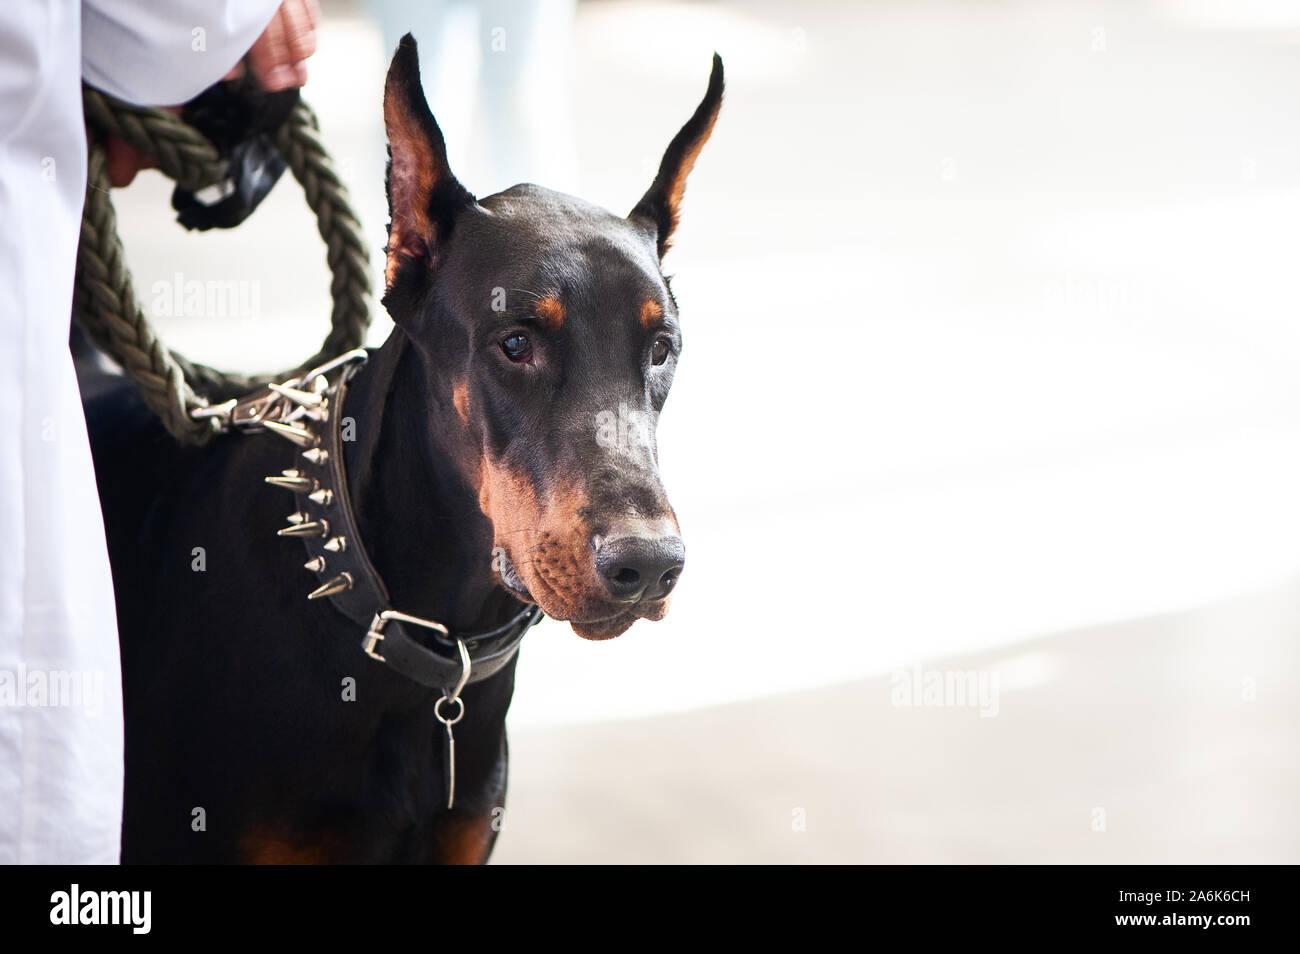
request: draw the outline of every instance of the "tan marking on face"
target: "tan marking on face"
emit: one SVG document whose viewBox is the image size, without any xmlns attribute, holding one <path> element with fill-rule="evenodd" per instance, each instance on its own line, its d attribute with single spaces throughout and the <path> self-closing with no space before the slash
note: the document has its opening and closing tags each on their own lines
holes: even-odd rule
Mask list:
<svg viewBox="0 0 1300 954">
<path fill-rule="evenodd" d="M 648 330 L 658 326 L 663 317 L 663 309 L 659 302 L 652 299 L 647 299 L 641 303 L 639 317 L 641 325 Z"/>
<path fill-rule="evenodd" d="M 504 548 L 522 581 L 547 614 L 560 619 L 585 618 L 613 614 L 613 608 L 602 608 L 603 595 L 590 550 L 590 531 L 578 512 L 587 499 L 572 482 L 550 487 L 540 494 L 525 475 L 485 459 L 479 505 L 494 527 L 494 545 Z"/>
<path fill-rule="evenodd" d="M 554 330 L 559 328 L 563 323 L 565 316 L 565 308 L 562 302 L 552 296 L 547 296 L 538 300 L 534 306 L 534 313 L 543 323 L 547 330 Z"/>
<path fill-rule="evenodd" d="M 632 606 L 611 601 L 595 567 L 591 524 L 579 514 L 589 501 L 586 491 L 576 479 L 557 479 L 541 489 L 534 488 L 527 476 L 504 464 L 484 458 L 481 465 L 480 507 L 493 525 L 494 546 L 503 548 L 532 597 L 552 619 L 568 620 L 577 634 L 590 639 L 612 638 L 624 632 L 638 618 L 661 618 L 667 610 L 667 600 Z"/>
<path fill-rule="evenodd" d="M 464 423 L 469 424 L 469 398 L 467 384 L 464 379 L 460 379 L 453 384 L 452 391 L 453 404 L 458 414 Z"/>
</svg>

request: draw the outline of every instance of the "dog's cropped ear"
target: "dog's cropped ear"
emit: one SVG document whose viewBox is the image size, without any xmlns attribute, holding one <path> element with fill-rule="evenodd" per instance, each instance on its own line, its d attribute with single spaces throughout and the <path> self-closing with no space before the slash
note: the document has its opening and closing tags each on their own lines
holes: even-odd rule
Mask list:
<svg viewBox="0 0 1300 954">
<path fill-rule="evenodd" d="M 715 52 L 707 91 L 693 115 L 672 140 L 663 157 L 654 182 L 629 215 L 630 219 L 643 225 L 655 235 L 660 258 L 666 252 L 677 223 L 686 180 L 703 146 L 709 139 L 721 107 L 724 89 L 723 62 Z"/>
<path fill-rule="evenodd" d="M 386 255 L 385 278 L 386 292 L 391 292 L 400 274 L 419 272 L 422 278 L 435 268 L 440 257 L 440 245 L 450 234 L 457 214 L 475 203 L 475 198 L 453 177 L 448 164 L 444 138 L 428 106 L 421 86 L 417 45 L 409 32 L 400 42 L 389 67 L 384 92 L 384 114 L 388 140 L 389 156 L 386 186 L 390 217 Z"/>
</svg>

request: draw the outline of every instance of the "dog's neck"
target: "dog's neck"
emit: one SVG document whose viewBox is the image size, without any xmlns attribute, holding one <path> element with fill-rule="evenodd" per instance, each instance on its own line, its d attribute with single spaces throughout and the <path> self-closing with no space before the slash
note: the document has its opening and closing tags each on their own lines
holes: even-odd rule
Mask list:
<svg viewBox="0 0 1300 954">
<path fill-rule="evenodd" d="M 350 494 L 365 547 L 397 610 L 444 623 L 455 633 L 489 628 L 511 617 L 521 606 L 499 585 L 492 567 L 492 532 L 461 461 L 477 461 L 477 450 L 454 409 L 450 383 L 432 374 L 403 331 L 396 328 L 382 347 L 372 355 L 350 383 L 342 413 L 355 421 L 355 440 L 344 443 Z"/>
</svg>

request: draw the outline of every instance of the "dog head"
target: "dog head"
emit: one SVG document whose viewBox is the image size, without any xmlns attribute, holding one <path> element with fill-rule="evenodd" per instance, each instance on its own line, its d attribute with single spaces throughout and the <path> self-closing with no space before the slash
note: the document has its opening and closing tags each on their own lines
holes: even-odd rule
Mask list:
<svg viewBox="0 0 1300 954">
<path fill-rule="evenodd" d="M 662 619 L 685 560 L 678 524 L 659 477 L 655 431 L 682 347 L 677 308 L 660 263 L 676 225 L 687 176 L 716 121 L 723 95 L 723 67 L 716 54 L 705 98 L 670 143 L 651 187 L 627 217 L 534 185 L 518 185 L 478 202 L 448 168 L 444 139 L 422 93 L 415 42 L 408 34 L 399 45 L 388 72 L 384 101 L 390 158 L 387 185 L 390 215 L 383 304 L 445 386 L 473 457 L 464 469 L 493 532 L 493 568 L 505 588 L 594 640 L 620 635 L 638 618 Z"/>
</svg>

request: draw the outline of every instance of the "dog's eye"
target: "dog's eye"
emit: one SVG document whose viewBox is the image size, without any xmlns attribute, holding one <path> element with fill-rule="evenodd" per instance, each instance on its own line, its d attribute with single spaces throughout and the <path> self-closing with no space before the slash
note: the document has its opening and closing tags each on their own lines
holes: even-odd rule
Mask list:
<svg viewBox="0 0 1300 954">
<path fill-rule="evenodd" d="M 518 362 L 526 362 L 532 357 L 532 346 L 528 336 L 520 332 L 513 332 L 505 337 L 501 343 L 502 350 L 511 361 Z"/>
<path fill-rule="evenodd" d="M 651 351 L 651 360 L 652 364 L 657 366 L 665 363 L 672 350 L 670 339 L 661 336 L 654 341 Z"/>
</svg>

